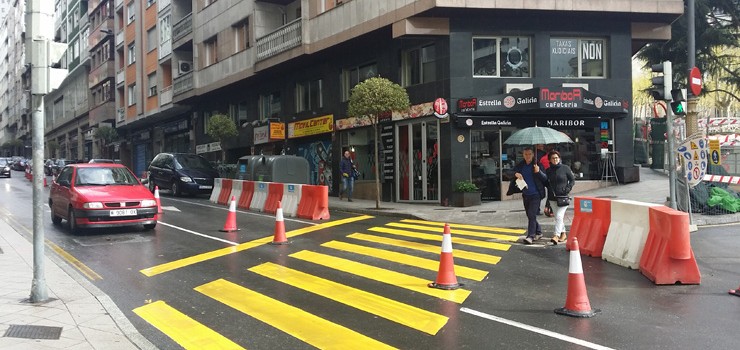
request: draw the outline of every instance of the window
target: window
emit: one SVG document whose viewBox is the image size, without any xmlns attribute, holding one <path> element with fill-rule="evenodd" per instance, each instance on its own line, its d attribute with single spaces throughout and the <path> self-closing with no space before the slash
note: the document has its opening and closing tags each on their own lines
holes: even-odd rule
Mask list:
<svg viewBox="0 0 740 350">
<path fill-rule="evenodd" d="M 429 82 L 436 80 L 436 49 L 434 45 L 428 45 L 420 48 L 416 48 L 403 52 L 402 59 L 402 85 L 407 86 Z"/>
<path fill-rule="evenodd" d="M 163 44 L 164 43 L 171 39 L 170 13 L 160 19 L 159 23 L 160 33 L 160 40 Z"/>
<path fill-rule="evenodd" d="M 243 102 L 240 102 L 237 106 L 238 112 L 237 110 L 238 120 L 238 125 L 240 125 L 248 120 L 247 117 L 248 117 L 247 110 L 247 104 L 244 100 Z"/>
<path fill-rule="evenodd" d="M 107 81 L 102 84 L 101 90 L 102 100 L 104 102 L 110 101 L 111 97 L 111 84 L 110 80 Z"/>
<path fill-rule="evenodd" d="M 135 19 L 135 2 L 133 1 L 127 5 L 127 24 L 131 24 Z"/>
<path fill-rule="evenodd" d="M 249 42 L 249 33 L 248 20 L 243 20 L 245 21 L 240 22 L 233 26 L 234 37 L 235 47 L 235 52 L 239 52 L 244 50 L 249 47 L 250 47 Z"/>
<path fill-rule="evenodd" d="M 260 95 L 259 100 L 259 116 L 262 121 L 266 120 L 267 118 L 276 117 L 281 113 L 281 100 L 279 92 L 274 92 L 268 95 Z"/>
<path fill-rule="evenodd" d="M 370 63 L 362 66 L 346 69 L 342 73 L 342 101 L 347 101 L 350 96 L 352 88 L 359 83 L 369 78 L 373 77 L 377 75 L 377 67 L 376 63 Z"/>
<path fill-rule="evenodd" d="M 204 66 L 208 66 L 214 64 L 218 62 L 217 51 L 217 37 L 214 37 L 204 42 L 204 52 L 205 50 Z"/>
<path fill-rule="evenodd" d="M 157 36 L 156 26 L 154 26 L 147 31 L 147 52 L 150 52 L 157 48 L 157 39 L 156 34 Z"/>
<path fill-rule="evenodd" d="M 554 78 L 567 78 L 571 77 L 580 78 L 606 78 L 606 62 L 605 58 L 607 41 L 603 39 L 552 38 L 550 40 L 550 75 Z"/>
<path fill-rule="evenodd" d="M 147 0 L 147 7 L 151 6 L 152 5 L 157 1 L 155 0 Z"/>
<path fill-rule="evenodd" d="M 134 63 L 135 61 L 135 44 L 132 44 L 128 46 L 127 62 L 129 65 Z"/>
<path fill-rule="evenodd" d="M 296 84 L 296 112 L 300 112 L 310 110 L 315 110 L 323 107 L 322 85 L 322 81 L 320 78 L 319 80 L 300 82 Z"/>
<path fill-rule="evenodd" d="M 148 75 L 148 95 L 149 97 L 156 96 L 157 94 L 157 83 L 156 72 L 154 72 Z"/>
<path fill-rule="evenodd" d="M 128 106 L 132 106 L 132 105 L 136 104 L 136 85 L 135 83 L 128 86 Z"/>
<path fill-rule="evenodd" d="M 473 39 L 472 67 L 474 77 L 530 77 L 530 59 L 531 55 L 530 48 L 530 39 L 527 37 L 477 37 Z"/>
<path fill-rule="evenodd" d="M 108 61 L 110 57 L 110 47 L 109 42 L 105 42 L 101 47 L 100 55 L 101 64 Z"/>
</svg>

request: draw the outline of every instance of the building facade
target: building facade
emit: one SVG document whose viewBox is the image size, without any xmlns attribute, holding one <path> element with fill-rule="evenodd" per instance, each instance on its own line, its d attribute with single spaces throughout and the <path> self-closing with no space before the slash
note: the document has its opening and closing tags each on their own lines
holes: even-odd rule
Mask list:
<svg viewBox="0 0 740 350">
<path fill-rule="evenodd" d="M 30 95 L 26 92 L 27 86 L 28 72 L 25 63 L 25 0 L 3 0 L 0 10 L 3 14 L 0 24 L 0 145 L 1 156 L 10 156 L 15 155 L 31 157 L 30 144 L 31 126 L 30 103 Z"/>
</svg>

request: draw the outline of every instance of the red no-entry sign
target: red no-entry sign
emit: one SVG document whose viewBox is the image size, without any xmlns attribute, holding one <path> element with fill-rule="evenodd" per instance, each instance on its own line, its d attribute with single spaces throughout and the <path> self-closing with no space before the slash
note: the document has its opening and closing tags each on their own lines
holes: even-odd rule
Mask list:
<svg viewBox="0 0 740 350">
<path fill-rule="evenodd" d="M 697 67 L 693 67 L 690 71 L 689 78 L 689 86 L 693 95 L 695 96 L 699 96 L 701 92 L 702 88 L 702 82 L 701 73 Z"/>
</svg>

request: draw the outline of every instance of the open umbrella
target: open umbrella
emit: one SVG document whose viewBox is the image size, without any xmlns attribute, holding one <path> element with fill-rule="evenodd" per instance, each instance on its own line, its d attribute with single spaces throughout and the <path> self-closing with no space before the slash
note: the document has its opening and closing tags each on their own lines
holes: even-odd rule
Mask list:
<svg viewBox="0 0 740 350">
<path fill-rule="evenodd" d="M 573 143 L 570 137 L 562 132 L 556 130 L 548 127 L 536 127 L 529 127 L 518 131 L 511 135 L 504 143 L 507 145 L 529 145 L 546 144 L 569 143 Z"/>
</svg>

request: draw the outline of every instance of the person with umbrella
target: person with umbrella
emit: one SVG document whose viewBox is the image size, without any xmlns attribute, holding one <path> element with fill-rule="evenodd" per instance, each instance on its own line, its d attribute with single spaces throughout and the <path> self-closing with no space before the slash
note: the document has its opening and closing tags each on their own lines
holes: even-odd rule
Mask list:
<svg viewBox="0 0 740 350">
<path fill-rule="evenodd" d="M 522 195 L 523 203 L 528 221 L 527 234 L 523 241 L 526 244 L 531 244 L 542 237 L 542 231 L 539 223 L 537 220 L 537 214 L 539 210 L 541 201 L 545 196 L 545 184 L 547 180 L 544 171 L 540 171 L 540 167 L 538 163 L 534 158 L 534 151 L 530 146 L 523 149 L 523 160 L 514 167 L 515 176 L 518 180 L 522 180 L 526 183 L 526 187 L 522 191 Z"/>
<path fill-rule="evenodd" d="M 575 183 L 575 177 L 570 167 L 561 163 L 560 152 L 553 150 L 548 153 L 550 167 L 546 170 L 548 193 L 548 198 L 551 208 L 555 209 L 555 223 L 554 234 L 551 240 L 555 245 L 561 242 L 565 242 L 567 238 L 565 231 L 564 216 L 569 204 L 568 196 Z"/>
</svg>

